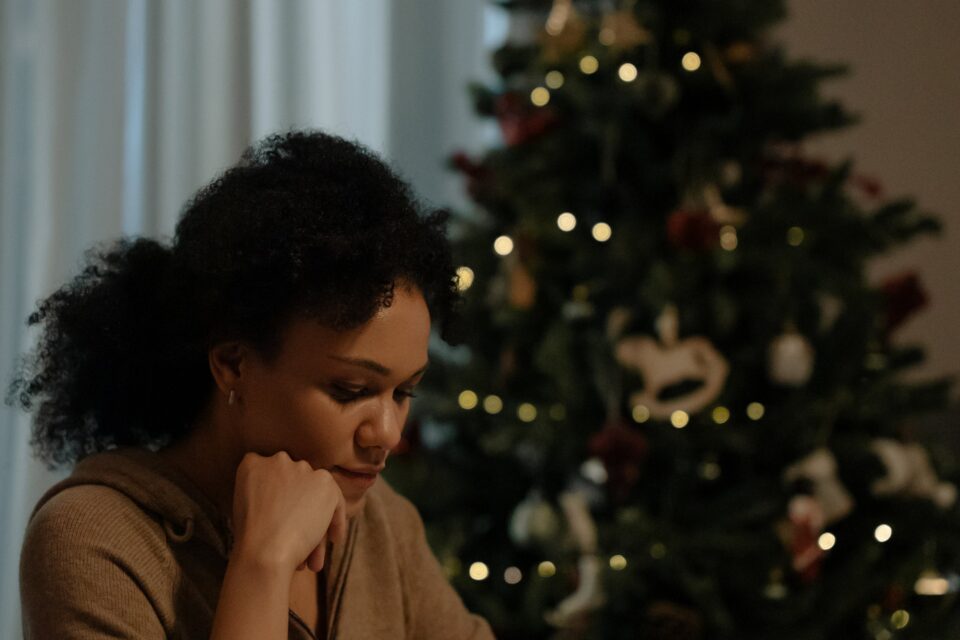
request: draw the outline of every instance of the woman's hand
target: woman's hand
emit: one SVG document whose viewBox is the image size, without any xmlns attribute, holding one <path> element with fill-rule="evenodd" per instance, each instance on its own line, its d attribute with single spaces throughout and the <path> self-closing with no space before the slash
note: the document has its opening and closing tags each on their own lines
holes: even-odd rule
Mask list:
<svg viewBox="0 0 960 640">
<path fill-rule="evenodd" d="M 324 469 L 315 470 L 306 461 L 293 461 L 286 452 L 281 451 L 267 458 L 252 452 L 246 454 L 237 469 L 233 500 L 234 554 L 248 561 L 292 577 L 293 571 L 306 567 L 318 573 L 324 565 L 327 537 L 335 542 L 344 541 L 346 532 L 345 502 L 342 493 L 332 475 Z"/>
</svg>

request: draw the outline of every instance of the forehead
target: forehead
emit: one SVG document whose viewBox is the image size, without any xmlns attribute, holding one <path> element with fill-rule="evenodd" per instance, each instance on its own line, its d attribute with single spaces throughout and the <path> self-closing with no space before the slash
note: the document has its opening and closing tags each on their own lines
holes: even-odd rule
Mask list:
<svg viewBox="0 0 960 640">
<path fill-rule="evenodd" d="M 392 305 L 378 310 L 372 318 L 362 325 L 350 330 L 338 331 L 325 326 L 310 318 L 296 318 L 289 323 L 284 332 L 280 357 L 290 365 L 308 367 L 314 370 L 325 367 L 348 367 L 336 358 L 368 359 L 380 363 L 393 372 L 402 373 L 416 370 L 426 362 L 430 328 L 429 312 L 422 295 L 417 291 L 399 287 L 395 290 Z"/>
</svg>

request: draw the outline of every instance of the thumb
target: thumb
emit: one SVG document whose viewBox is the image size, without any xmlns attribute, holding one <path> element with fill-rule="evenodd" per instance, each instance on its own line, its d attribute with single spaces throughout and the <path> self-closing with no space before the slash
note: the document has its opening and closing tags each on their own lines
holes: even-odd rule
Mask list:
<svg viewBox="0 0 960 640">
<path fill-rule="evenodd" d="M 321 540 L 319 545 L 310 553 L 305 562 L 306 566 L 313 572 L 320 572 L 325 564 L 326 546 L 326 535 Z"/>
</svg>

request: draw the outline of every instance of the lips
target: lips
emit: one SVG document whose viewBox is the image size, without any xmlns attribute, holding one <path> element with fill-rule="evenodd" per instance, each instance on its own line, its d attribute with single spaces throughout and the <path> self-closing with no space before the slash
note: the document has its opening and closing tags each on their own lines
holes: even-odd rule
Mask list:
<svg viewBox="0 0 960 640">
<path fill-rule="evenodd" d="M 384 467 L 366 467 L 348 468 L 337 466 L 333 468 L 333 472 L 341 481 L 341 488 L 345 482 L 347 486 L 359 491 L 365 491 L 374 485 L 377 479 L 380 471 Z"/>
</svg>

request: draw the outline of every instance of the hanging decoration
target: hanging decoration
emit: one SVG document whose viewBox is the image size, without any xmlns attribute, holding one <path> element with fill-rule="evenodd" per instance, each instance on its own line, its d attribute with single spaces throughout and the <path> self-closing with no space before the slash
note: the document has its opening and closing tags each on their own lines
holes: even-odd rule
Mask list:
<svg viewBox="0 0 960 640">
<path fill-rule="evenodd" d="M 574 592 L 565 598 L 552 610 L 545 613 L 544 617 L 549 624 L 559 628 L 567 628 L 575 626 L 590 612 L 602 606 L 605 601 L 601 583 L 602 566 L 597 553 L 597 528 L 589 509 L 587 498 L 579 491 L 567 491 L 560 496 L 559 501 L 566 520 L 568 531 L 580 555 L 578 563 L 578 585 Z"/>
<path fill-rule="evenodd" d="M 653 417 L 662 421 L 679 409 L 689 414 L 698 412 L 715 400 L 723 389 L 729 370 L 729 364 L 706 337 L 697 336 L 678 340 L 678 315 L 675 306 L 669 305 L 658 320 L 659 342 L 649 336 L 628 336 L 619 340 L 615 347 L 615 358 L 621 366 L 639 373 L 643 377 L 644 390 L 632 393 L 629 400 L 631 406 L 644 405 Z M 697 387 L 676 397 L 665 398 L 662 394 L 666 389 L 687 382 L 698 383 Z"/>
<path fill-rule="evenodd" d="M 957 498 L 957 488 L 953 483 L 940 481 L 930 462 L 928 451 L 921 445 L 916 443 L 906 444 L 893 439 L 881 438 L 872 441 L 870 448 L 886 467 L 886 475 L 876 480 L 870 489 L 875 496 L 904 495 L 928 499 L 942 509 L 947 509 L 953 506 Z"/>
<path fill-rule="evenodd" d="M 854 508 L 854 499 L 840 481 L 837 472 L 838 466 L 834 454 L 828 448 L 818 448 L 799 461 L 789 466 L 783 473 L 783 480 L 789 484 L 803 479 L 811 485 L 812 495 L 822 510 L 824 525 L 828 525 L 847 516 Z"/>
<path fill-rule="evenodd" d="M 512 541 L 518 545 L 525 546 L 532 544 L 541 544 L 553 539 L 560 532 L 560 520 L 554 508 L 550 503 L 543 499 L 539 492 L 533 490 L 514 510 L 509 522 L 509 534 Z"/>
<path fill-rule="evenodd" d="M 577 12 L 572 0 L 554 0 L 551 10 L 547 18 L 541 38 L 542 52 L 545 61 L 553 63 L 561 61 L 565 57 L 581 50 L 586 42 L 587 25 L 584 19 Z"/>
<path fill-rule="evenodd" d="M 615 51 L 626 51 L 652 42 L 652 34 L 640 25 L 633 11 L 628 9 L 622 9 L 605 14 L 602 19 L 600 33 L 601 42 L 605 44 Z"/>
<path fill-rule="evenodd" d="M 794 387 L 803 387 L 811 377 L 814 368 L 815 352 L 813 347 L 808 339 L 797 331 L 793 326 L 788 325 L 783 334 L 775 338 L 771 343 L 768 349 L 768 371 L 771 380 L 780 385 Z"/>
</svg>

